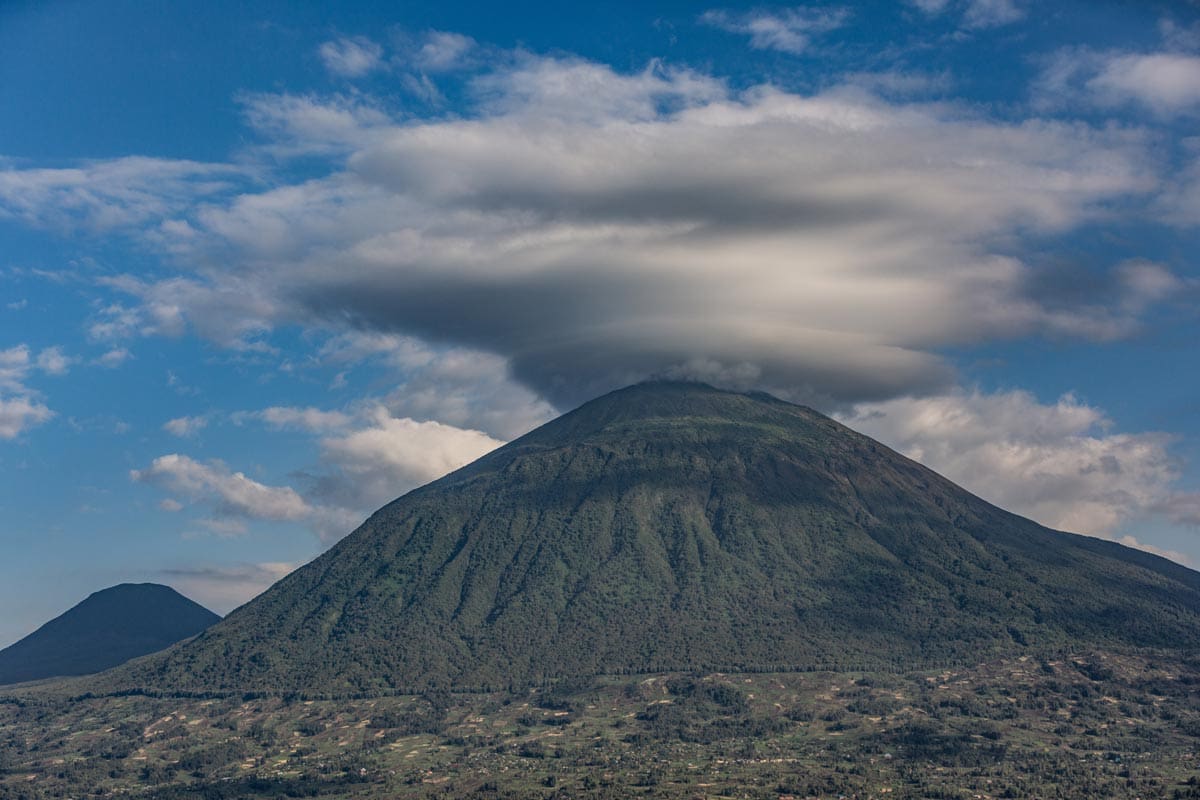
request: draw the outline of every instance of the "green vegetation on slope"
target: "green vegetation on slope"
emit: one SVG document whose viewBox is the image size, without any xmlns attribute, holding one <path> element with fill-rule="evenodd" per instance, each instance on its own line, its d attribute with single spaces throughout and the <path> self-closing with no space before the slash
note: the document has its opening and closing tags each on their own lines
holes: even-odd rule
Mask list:
<svg viewBox="0 0 1200 800">
<path fill-rule="evenodd" d="M 387 505 L 335 547 L 192 641 L 103 677 L 96 690 L 305 692 L 316 697 L 436 689 L 503 689 L 580 676 L 686 670 L 898 669 L 977 662 L 982 658 L 1084 646 L 1193 647 L 1200 645 L 1200 575 L 1165 560 L 1108 542 L 1055 532 L 989 505 L 930 471 L 811 410 L 761 395 L 743 395 L 690 384 L 638 385 L 597 399 L 462 469 Z"/>
</svg>

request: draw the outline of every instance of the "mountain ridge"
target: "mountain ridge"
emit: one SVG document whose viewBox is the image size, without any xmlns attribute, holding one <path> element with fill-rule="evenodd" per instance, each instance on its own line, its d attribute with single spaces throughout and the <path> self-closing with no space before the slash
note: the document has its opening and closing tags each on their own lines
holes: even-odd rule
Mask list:
<svg viewBox="0 0 1200 800">
<path fill-rule="evenodd" d="M 1052 648 L 1078 641 L 1139 647 L 1175 647 L 1200 645 L 1200 572 L 1119 544 L 1050 530 L 991 505 L 917 463 L 811 409 L 759 394 L 739 394 L 692 383 L 638 384 L 591 401 L 474 462 L 382 507 L 355 532 L 199 637 L 134 665 L 111 680 L 124 685 L 214 690 L 369 692 L 435 686 L 466 688 L 522 685 L 607 672 L 797 669 L 854 664 L 903 667 Z"/>
</svg>

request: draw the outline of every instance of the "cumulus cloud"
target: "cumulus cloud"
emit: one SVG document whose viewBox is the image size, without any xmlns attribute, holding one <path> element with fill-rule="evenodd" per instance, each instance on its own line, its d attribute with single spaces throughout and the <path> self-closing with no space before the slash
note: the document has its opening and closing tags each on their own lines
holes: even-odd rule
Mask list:
<svg viewBox="0 0 1200 800">
<path fill-rule="evenodd" d="M 0 351 L 0 439 L 13 439 L 29 429 L 49 420 L 55 414 L 38 397 L 38 393 L 25 384 L 31 372 L 36 368 L 53 375 L 60 374 L 65 371 L 69 362 L 57 347 L 43 350 L 35 360 L 28 346 L 23 344 Z"/>
<path fill-rule="evenodd" d="M 1130 105 L 1140 106 L 1163 118 L 1200 112 L 1200 56 L 1190 53 L 1165 50 L 1148 52 L 1100 51 L 1084 48 L 1069 48 L 1060 51 L 1049 59 L 1035 87 L 1035 97 L 1042 105 L 1070 105 L 1083 101 L 1095 107 L 1114 109 Z"/>
<path fill-rule="evenodd" d="M 1103 61 L 1097 73 L 1087 81 L 1087 86 L 1100 102 L 1113 105 L 1123 102 L 1135 101 L 1146 105 L 1157 113 L 1167 115 L 1200 109 L 1200 56 L 1168 53 L 1154 53 L 1135 55 L 1117 55 Z"/>
<path fill-rule="evenodd" d="M 55 346 L 41 350 L 38 355 L 36 363 L 39 370 L 51 375 L 65 375 L 75 360 L 64 353 L 61 347 Z"/>
<path fill-rule="evenodd" d="M 0 396 L 0 439 L 13 439 L 28 429 L 49 420 L 55 413 L 42 403 L 29 397 L 7 397 Z"/>
<path fill-rule="evenodd" d="M 483 433 L 437 422 L 393 417 L 384 406 L 375 406 L 356 415 L 310 408 L 273 407 L 257 412 L 240 412 L 234 416 L 235 423 L 260 422 L 276 428 L 291 428 L 324 435 L 319 441 L 321 456 L 319 469 L 296 473 L 291 476 L 307 485 L 301 492 L 290 486 L 269 486 L 232 470 L 220 461 L 201 462 L 182 454 L 168 454 L 155 459 L 148 468 L 130 471 L 131 480 L 154 486 L 173 495 L 160 503 L 160 508 L 173 513 L 184 509 L 178 497 L 208 510 L 210 515 L 197 523 L 210 532 L 222 536 L 239 536 L 249 531 L 249 521 L 299 522 L 314 531 L 322 542 L 332 542 L 352 531 L 370 512 L 410 490 L 450 472 L 504 443 Z M 193 430 L 196 418 L 180 418 L 170 431 L 185 436 Z"/>
<path fill-rule="evenodd" d="M 337 468 L 337 474 L 325 478 L 316 489 L 321 496 L 344 506 L 373 508 L 391 500 L 411 489 L 435 479 L 476 459 L 504 443 L 479 431 L 462 429 L 434 421 L 419 422 L 412 419 L 393 417 L 383 406 L 372 410 L 368 424 L 343 436 L 327 437 L 321 441 L 324 462 Z"/>
<path fill-rule="evenodd" d="M 288 562 L 260 562 L 207 566 L 195 566 L 163 569 L 158 572 L 157 577 L 188 597 L 219 614 L 224 615 L 256 596 L 277 581 L 296 569 L 300 564 Z"/>
<path fill-rule="evenodd" d="M 1172 503 L 1183 509 L 1172 488 L 1179 472 L 1168 451 L 1171 437 L 1160 433 L 1115 433 L 1103 412 L 1068 395 L 1051 404 L 1043 404 L 1024 391 L 995 393 L 963 392 L 928 398 L 902 398 L 861 406 L 843 419 L 849 425 L 903 452 L 989 501 L 1057 529 L 1118 539 L 1123 524 L 1135 517 L 1158 513 Z"/>
<path fill-rule="evenodd" d="M 289 487 L 268 486 L 249 478 L 240 472 L 234 472 L 220 462 L 201 463 L 183 455 L 169 454 L 155 459 L 150 466 L 142 470 L 131 470 L 130 476 L 134 481 L 154 485 L 196 501 L 210 503 L 219 517 L 282 521 L 303 521 L 312 517 L 313 510 L 296 491 Z"/>
<path fill-rule="evenodd" d="M 777 50 L 793 54 L 801 54 L 810 48 L 812 36 L 831 31 L 843 26 L 850 17 L 848 10 L 840 8 L 794 8 L 775 13 L 761 11 L 734 13 L 722 10 L 710 10 L 701 15 L 700 22 L 733 33 L 749 36 L 751 48 Z"/>
<path fill-rule="evenodd" d="M 0 391 L 17 392 L 23 393 L 29 391 L 23 384 L 32 367 L 30 348 L 26 345 L 22 344 L 0 351 Z"/>
<path fill-rule="evenodd" d="M 383 48 L 378 44 L 365 37 L 343 37 L 322 43 L 318 49 L 318 55 L 328 71 L 340 77 L 352 78 L 361 77 L 384 66 Z"/>
</svg>

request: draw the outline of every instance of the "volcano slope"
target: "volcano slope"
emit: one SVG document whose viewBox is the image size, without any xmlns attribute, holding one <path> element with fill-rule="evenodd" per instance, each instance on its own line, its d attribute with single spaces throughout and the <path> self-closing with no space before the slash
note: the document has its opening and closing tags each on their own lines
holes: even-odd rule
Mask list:
<svg viewBox="0 0 1200 800">
<path fill-rule="evenodd" d="M 108 686 L 179 692 L 297 692 L 328 696 L 446 688 L 457 690 L 520 687 L 571 677 L 683 670 L 882 670 L 978 662 L 989 657 L 1084 647 L 1193 648 L 1200 644 L 1200 573 L 1116 543 L 1054 531 L 988 504 L 931 471 L 812 410 L 759 394 L 739 394 L 694 384 L 651 382 L 605 395 L 381 509 L 340 543 L 194 639 L 105 675 Z"/>
</svg>

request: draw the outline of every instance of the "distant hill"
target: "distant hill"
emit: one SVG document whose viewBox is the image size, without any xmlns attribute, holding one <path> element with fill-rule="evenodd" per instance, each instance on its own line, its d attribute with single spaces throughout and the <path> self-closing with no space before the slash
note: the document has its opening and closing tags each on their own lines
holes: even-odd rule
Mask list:
<svg viewBox="0 0 1200 800">
<path fill-rule="evenodd" d="M 90 674 L 114 667 L 136 657 L 155 652 L 200 632 L 219 621 L 220 617 L 168 587 L 155 584 L 122 584 L 95 593 L 20 641 L 0 651 L 0 685 L 58 676 Z"/>
<path fill-rule="evenodd" d="M 198 691 L 371 692 L 441 686 L 454 688 L 523 686 L 564 677 L 677 670 L 883 669 L 979 662 L 991 656 L 1094 646 L 1200 648 L 1200 572 L 1108 541 L 1057 532 L 990 505 L 908 458 L 810 409 L 760 394 L 739 394 L 693 384 L 651 382 L 603 396 L 378 511 L 353 534 L 193 640 L 103 677 L 109 686 Z"/>
</svg>

